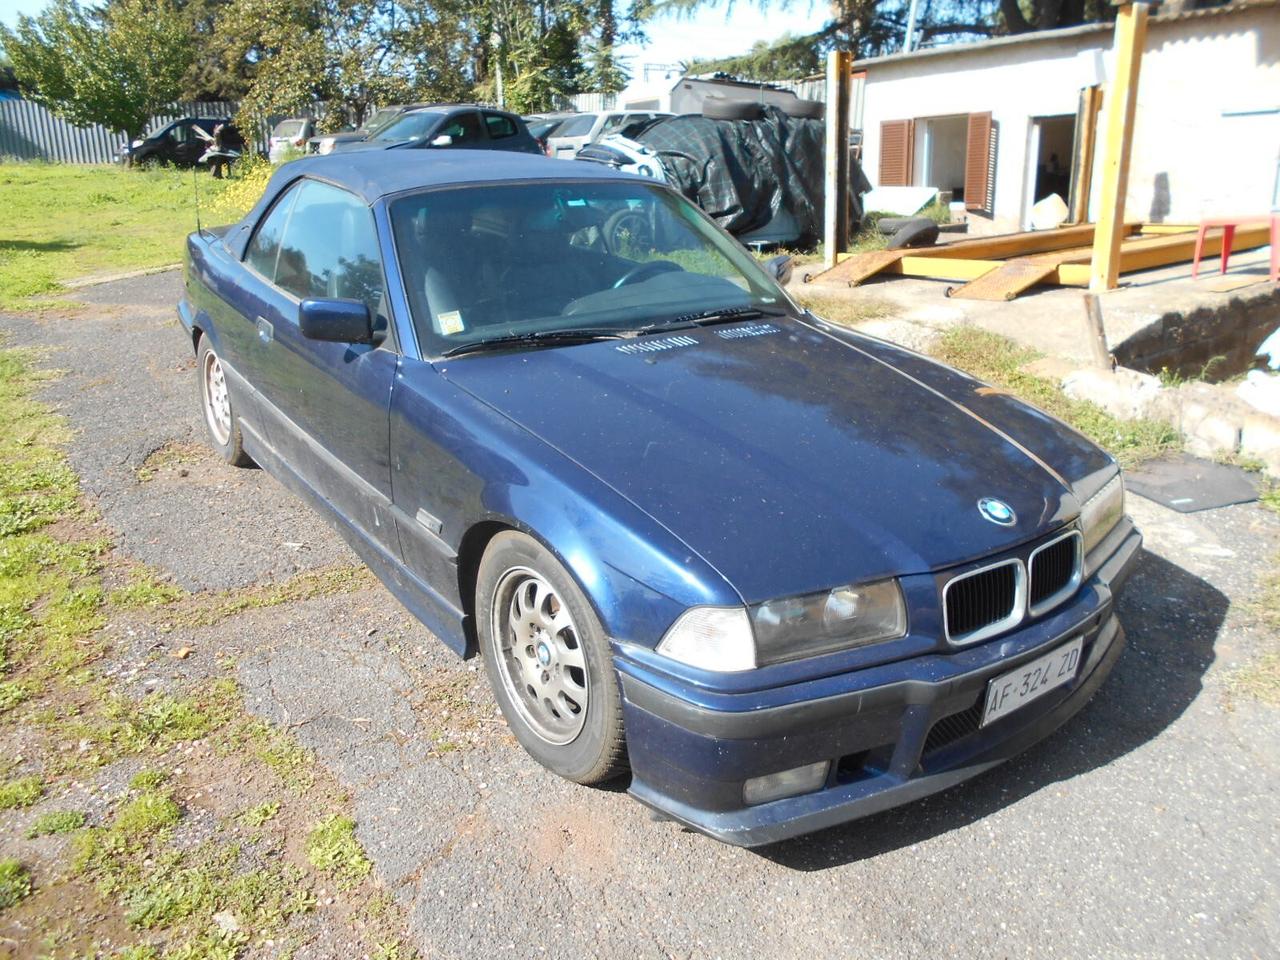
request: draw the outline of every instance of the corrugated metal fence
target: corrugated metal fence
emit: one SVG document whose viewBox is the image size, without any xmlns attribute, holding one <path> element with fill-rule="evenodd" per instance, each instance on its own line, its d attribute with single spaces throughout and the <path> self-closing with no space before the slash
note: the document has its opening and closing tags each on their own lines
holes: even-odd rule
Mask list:
<svg viewBox="0 0 1280 960">
<path fill-rule="evenodd" d="M 75 163 L 112 163 L 123 145 L 124 137 L 98 125 L 83 127 L 74 125 L 56 116 L 39 104 L 23 99 L 0 100 L 0 157 Z M 148 127 L 148 133 L 182 116 L 235 116 L 237 103 L 209 101 L 174 104 L 167 112 L 154 116 Z M 260 132 L 255 139 L 260 141 L 264 139 Z"/>
</svg>

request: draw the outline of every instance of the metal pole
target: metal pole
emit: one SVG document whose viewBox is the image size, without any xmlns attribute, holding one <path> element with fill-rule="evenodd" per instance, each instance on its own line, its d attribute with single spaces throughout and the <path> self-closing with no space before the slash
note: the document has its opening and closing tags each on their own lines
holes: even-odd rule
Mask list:
<svg viewBox="0 0 1280 960">
<path fill-rule="evenodd" d="M 903 52 L 910 52 L 913 47 L 917 20 L 918 0 L 910 0 L 906 30 L 903 47 Z"/>
</svg>

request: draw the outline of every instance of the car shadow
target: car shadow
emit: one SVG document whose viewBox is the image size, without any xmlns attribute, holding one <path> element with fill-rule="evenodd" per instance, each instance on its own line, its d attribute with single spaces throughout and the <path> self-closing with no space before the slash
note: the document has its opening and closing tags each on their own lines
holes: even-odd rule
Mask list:
<svg viewBox="0 0 1280 960">
<path fill-rule="evenodd" d="M 1214 660 L 1214 645 L 1228 609 L 1229 599 L 1206 581 L 1156 555 L 1144 552 L 1139 565 L 1122 593 L 1119 611 L 1129 642 L 1112 673 L 1089 704 L 1051 736 L 1014 759 L 973 780 L 933 796 L 873 816 L 796 839 L 755 849 L 755 853 L 780 865 L 802 871 L 816 871 L 878 856 L 969 825 L 1056 782 L 1068 780 L 1110 763 L 1153 739 L 1178 719 L 1201 692 L 1203 675 Z"/>
<path fill-rule="evenodd" d="M 45 252 L 59 252 L 77 249 L 83 244 L 63 240 L 37 241 L 0 239 L 0 253 Z"/>
</svg>

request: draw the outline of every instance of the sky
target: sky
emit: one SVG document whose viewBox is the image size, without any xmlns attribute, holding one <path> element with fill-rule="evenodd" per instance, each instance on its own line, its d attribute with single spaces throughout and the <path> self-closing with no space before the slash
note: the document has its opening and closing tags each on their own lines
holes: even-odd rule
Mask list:
<svg viewBox="0 0 1280 960">
<path fill-rule="evenodd" d="M 751 0 L 736 0 L 729 13 L 725 5 L 705 6 L 690 18 L 661 17 L 651 21 L 647 29 L 649 42 L 643 49 L 630 45 L 619 49 L 620 54 L 627 57 L 633 74 L 640 76 L 643 63 L 673 64 L 696 58 L 713 58 L 745 52 L 758 40 L 775 40 L 785 32 L 804 33 L 815 31 L 826 20 L 827 3 L 798 0 L 785 12 L 776 4 L 765 13 Z M 11 27 L 19 14 L 34 15 L 43 9 L 48 0 L 0 0 L 0 21 Z"/>
</svg>

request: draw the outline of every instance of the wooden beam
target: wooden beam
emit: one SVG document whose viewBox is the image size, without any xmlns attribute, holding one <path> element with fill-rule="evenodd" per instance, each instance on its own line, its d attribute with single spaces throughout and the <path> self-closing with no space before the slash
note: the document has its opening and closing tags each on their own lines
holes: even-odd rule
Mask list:
<svg viewBox="0 0 1280 960">
<path fill-rule="evenodd" d="M 849 165 L 849 126 L 852 54 L 848 51 L 830 51 L 827 61 L 827 77 L 824 215 L 824 265 L 829 269 L 836 266 L 839 254 L 848 248 L 850 229 L 848 213 Z"/>
<path fill-rule="evenodd" d="M 906 255 L 886 268 L 881 272 L 933 279 L 971 281 L 1003 265 L 999 261 L 912 255 L 920 251 L 908 251 Z"/>
<path fill-rule="evenodd" d="M 1071 204 L 1071 221 L 1077 224 L 1086 223 L 1088 219 L 1097 135 L 1097 124 L 1100 106 L 1102 102 L 1102 89 L 1100 85 L 1093 85 L 1082 89 L 1077 119 L 1076 149 L 1073 161 L 1073 180 L 1070 192 Z"/>
<path fill-rule="evenodd" d="M 1090 290 L 1099 292 L 1117 287 L 1120 270 L 1120 251 L 1140 68 L 1146 35 L 1148 3 L 1138 2 L 1121 6 L 1117 13 L 1114 37 L 1114 78 L 1106 94 L 1108 102 L 1097 229 L 1095 234 Z"/>
<path fill-rule="evenodd" d="M 1117 259 L 1120 272 L 1130 272 L 1190 261 L 1194 257 L 1195 234 L 1159 236 L 1133 239 L 1125 242 Z M 1093 265 L 1086 262 L 1058 264 L 1056 278 L 1049 281 L 1072 286 L 1088 286 L 1091 282 Z M 1231 248 L 1233 252 L 1261 247 L 1269 244 L 1269 230 L 1266 224 L 1237 229 Z M 1222 233 L 1214 231 L 1206 237 L 1202 258 L 1206 259 L 1221 255 Z"/>
</svg>

